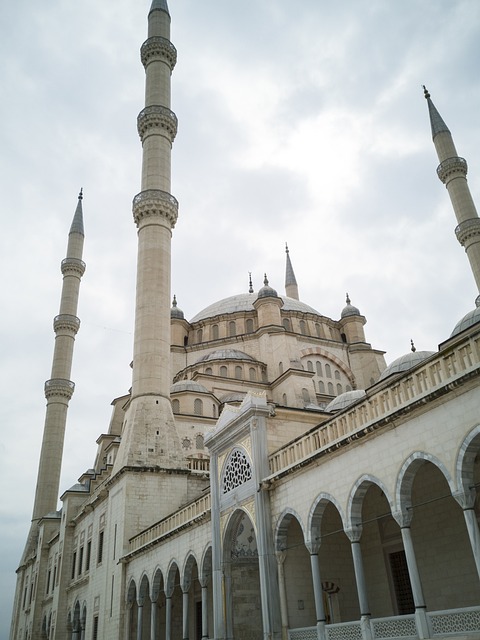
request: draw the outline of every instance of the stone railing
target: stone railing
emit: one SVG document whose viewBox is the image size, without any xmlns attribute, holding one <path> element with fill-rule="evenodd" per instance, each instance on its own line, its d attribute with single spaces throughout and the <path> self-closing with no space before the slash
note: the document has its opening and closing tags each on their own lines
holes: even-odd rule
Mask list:
<svg viewBox="0 0 480 640">
<path fill-rule="evenodd" d="M 432 636 L 441 636 L 459 634 L 475 634 L 475 638 L 479 636 L 480 630 L 480 607 L 469 607 L 469 608 L 430 612 L 426 612 L 432 632 Z"/>
<path fill-rule="evenodd" d="M 211 500 L 209 492 L 207 495 L 203 496 L 199 499 L 153 525 L 139 534 L 133 537 L 129 541 L 129 552 L 131 553 L 162 538 L 167 536 L 173 532 L 182 528 L 187 525 L 196 521 L 209 513 L 211 506 Z"/>
<path fill-rule="evenodd" d="M 429 398 L 446 393 L 459 383 L 463 377 L 480 372 L 480 330 L 464 340 L 445 350 L 436 357 L 431 357 L 424 363 L 398 377 L 393 377 L 369 391 L 364 399 L 318 427 L 272 454 L 269 459 L 271 477 L 297 464 L 306 462 L 309 457 L 321 451 L 337 448 L 363 436 L 400 415 L 406 413 L 416 405 L 424 402 Z"/>
<path fill-rule="evenodd" d="M 197 473 L 208 474 L 210 470 L 210 458 L 204 458 L 202 459 L 198 458 L 187 458 L 187 466 L 190 471 Z"/>
</svg>

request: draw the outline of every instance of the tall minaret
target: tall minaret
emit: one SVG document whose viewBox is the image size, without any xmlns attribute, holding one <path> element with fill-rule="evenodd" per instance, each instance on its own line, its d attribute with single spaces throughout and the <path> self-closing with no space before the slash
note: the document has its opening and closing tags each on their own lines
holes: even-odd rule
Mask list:
<svg viewBox="0 0 480 640">
<path fill-rule="evenodd" d="M 66 258 L 60 263 L 63 276 L 63 283 L 59 314 L 54 319 L 55 344 L 51 377 L 45 384 L 45 396 L 47 401 L 45 422 L 43 435 L 32 520 L 37 521 L 46 514 L 57 509 L 62 457 L 68 405 L 74 390 L 74 384 L 70 379 L 75 338 L 80 326 L 80 321 L 77 315 L 80 282 L 85 270 L 85 264 L 82 260 L 84 236 L 82 205 L 82 192 L 80 192 L 78 202 L 69 233 Z"/>
<path fill-rule="evenodd" d="M 170 193 L 171 179 L 171 148 L 177 129 L 177 118 L 170 108 L 170 77 L 176 61 L 176 50 L 170 41 L 170 16 L 166 0 L 153 0 L 148 17 L 148 38 L 141 48 L 141 58 L 146 74 L 145 108 L 140 112 L 137 120 L 138 130 L 143 147 L 142 190 L 133 200 L 133 217 L 138 230 L 138 246 L 132 393 L 114 471 L 126 466 L 140 466 L 152 464 L 177 468 L 183 460 L 180 443 L 175 427 L 169 398 L 171 382 L 170 367 L 170 342 L 171 338 L 170 315 L 171 234 L 178 215 L 178 203 Z"/>
<path fill-rule="evenodd" d="M 458 240 L 465 248 L 477 286 L 480 292 L 480 221 L 469 188 L 466 177 L 468 168 L 466 160 L 458 156 L 451 133 L 432 102 L 428 91 L 424 86 L 424 95 L 427 100 L 433 140 L 440 163 L 437 169 L 438 178 L 446 185 L 458 223 L 455 232 Z"/>
<path fill-rule="evenodd" d="M 299 300 L 298 286 L 293 269 L 289 254 L 289 250 L 286 242 L 285 248 L 286 254 L 286 265 L 285 286 L 285 290 L 286 296 L 294 299 Z"/>
</svg>

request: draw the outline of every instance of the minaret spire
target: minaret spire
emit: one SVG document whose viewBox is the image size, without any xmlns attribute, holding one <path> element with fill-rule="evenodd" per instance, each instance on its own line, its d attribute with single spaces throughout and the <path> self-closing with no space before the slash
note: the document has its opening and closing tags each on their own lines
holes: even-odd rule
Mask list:
<svg viewBox="0 0 480 640">
<path fill-rule="evenodd" d="M 440 163 L 437 169 L 438 178 L 446 185 L 458 223 L 455 232 L 458 240 L 465 248 L 479 292 L 480 290 L 480 221 L 469 188 L 466 177 L 468 168 L 466 160 L 458 155 L 450 131 L 438 112 L 431 99 L 430 94 L 424 85 L 424 95 L 427 101 L 433 140 Z"/>
<path fill-rule="evenodd" d="M 141 191 L 133 200 L 133 217 L 138 230 L 137 272 L 132 391 L 114 471 L 126 466 L 141 466 L 152 464 L 173 468 L 183 465 L 183 456 L 170 405 L 170 344 L 171 340 L 170 315 L 171 234 L 178 216 L 178 202 L 171 194 L 171 150 L 177 129 L 177 118 L 170 108 L 171 74 L 176 62 L 176 49 L 170 41 L 170 17 L 166 0 L 153 0 L 148 17 L 148 38 L 141 48 L 141 58 L 146 75 L 145 107 L 138 116 L 137 125 L 143 151 Z"/>
<path fill-rule="evenodd" d="M 59 314 L 54 319 L 55 344 L 51 374 L 51 378 L 45 382 L 45 396 L 47 401 L 45 422 L 32 520 L 36 521 L 48 513 L 56 510 L 57 506 L 62 457 L 68 405 L 74 390 L 74 384 L 70 379 L 75 338 L 80 326 L 80 321 L 77 315 L 80 282 L 85 270 L 85 264 L 82 260 L 84 237 L 82 202 L 83 193 L 81 190 L 69 234 L 66 258 L 61 263 L 63 282 Z"/>
<path fill-rule="evenodd" d="M 298 286 L 293 269 L 289 254 L 288 244 L 286 242 L 285 246 L 286 256 L 286 267 L 285 284 L 285 288 L 286 296 L 294 299 L 299 300 Z"/>
</svg>

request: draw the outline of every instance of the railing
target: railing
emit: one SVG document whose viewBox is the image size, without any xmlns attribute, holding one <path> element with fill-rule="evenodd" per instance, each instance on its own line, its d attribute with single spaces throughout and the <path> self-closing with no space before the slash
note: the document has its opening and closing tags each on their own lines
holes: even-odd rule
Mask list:
<svg viewBox="0 0 480 640">
<path fill-rule="evenodd" d="M 316 627 L 308 627 L 304 628 L 288 629 L 288 640 L 318 640 L 317 629 Z"/>
<path fill-rule="evenodd" d="M 457 634 L 475 634 L 476 638 L 480 633 L 480 607 L 470 607 L 463 609 L 456 609 L 431 612 L 427 612 L 427 617 L 429 621 L 433 636 L 443 636 Z"/>
<path fill-rule="evenodd" d="M 415 617 L 414 613 L 413 615 L 396 616 L 392 617 L 376 618 L 371 620 L 372 637 L 378 640 L 388 640 L 396 638 L 409 639 L 413 639 L 418 638 Z"/>
<path fill-rule="evenodd" d="M 392 379 L 389 385 L 367 394 L 366 398 L 356 403 L 352 408 L 329 420 L 304 436 L 278 450 L 269 457 L 270 473 L 274 475 L 306 459 L 313 454 L 326 449 L 335 448 L 361 437 L 374 430 L 380 423 L 385 423 L 398 412 L 404 411 L 413 405 L 423 401 L 432 393 L 440 395 L 447 392 L 455 382 L 463 376 L 479 368 L 480 362 L 480 334 L 478 332 L 436 357 L 397 378 Z"/>
<path fill-rule="evenodd" d="M 326 627 L 326 634 L 327 640 L 362 640 L 361 622 L 347 622 L 345 623 L 340 623 L 328 625 Z"/>
<path fill-rule="evenodd" d="M 210 493 L 199 499 L 153 525 L 139 534 L 131 538 L 129 542 L 130 546 L 130 552 L 133 552 L 150 543 L 166 536 L 205 515 L 210 511 L 211 505 Z"/>
<path fill-rule="evenodd" d="M 187 461 L 187 466 L 190 471 L 200 473 L 209 473 L 210 469 L 210 458 L 204 458 L 202 459 L 198 458 L 188 458 Z"/>
</svg>

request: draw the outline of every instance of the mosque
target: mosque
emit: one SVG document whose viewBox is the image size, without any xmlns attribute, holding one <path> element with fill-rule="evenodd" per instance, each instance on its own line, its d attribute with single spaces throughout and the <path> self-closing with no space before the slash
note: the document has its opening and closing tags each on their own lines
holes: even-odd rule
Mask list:
<svg viewBox="0 0 480 640">
<path fill-rule="evenodd" d="M 76 309 L 85 265 L 82 259 L 84 236 L 81 193 L 69 233 L 59 314 L 54 318 L 55 345 L 51 377 L 45 384 L 46 415 L 31 527 L 19 565 L 10 640 L 51 639 L 102 640 L 368 640 L 432 638 L 480 638 L 480 506 L 476 489 L 480 483 L 480 306 L 463 317 L 435 352 L 413 351 L 386 366 L 383 352 L 366 341 L 364 316 L 348 297 L 338 320 L 326 317 L 301 299 L 287 247 L 285 291 L 279 294 L 265 277 L 263 287 L 217 301 L 187 320 L 170 291 L 171 233 L 177 219 L 178 203 L 170 191 L 170 157 L 178 123 L 170 104 L 170 84 L 177 52 L 170 40 L 170 15 L 166 0 L 153 0 L 148 17 L 148 36 L 140 51 L 146 74 L 146 103 L 137 120 L 143 155 L 141 191 L 133 199 L 133 218 L 139 234 L 132 385 L 128 394 L 114 399 L 110 424 L 98 438 L 96 460 L 61 497 L 62 508 L 57 511 L 63 442 L 74 384 L 70 379 L 74 342 L 80 323 Z M 446 186 L 457 221 L 456 233 L 480 288 L 480 222 L 467 184 L 467 162 L 457 154 L 451 134 L 425 89 L 434 145 L 439 158 L 438 177 Z"/>
</svg>

